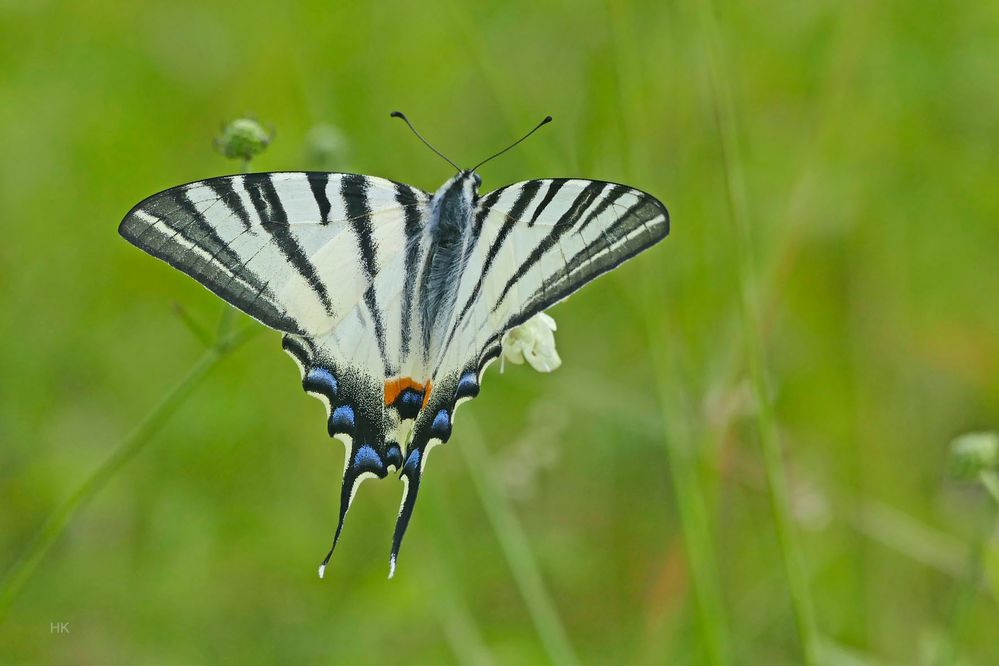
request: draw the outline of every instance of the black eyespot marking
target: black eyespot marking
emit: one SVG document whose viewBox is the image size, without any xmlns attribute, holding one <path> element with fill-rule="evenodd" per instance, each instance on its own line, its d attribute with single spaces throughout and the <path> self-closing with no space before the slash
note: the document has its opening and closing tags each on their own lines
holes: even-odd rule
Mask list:
<svg viewBox="0 0 999 666">
<path fill-rule="evenodd" d="M 423 403 L 424 393 L 411 388 L 407 388 L 400 392 L 394 403 L 402 419 L 414 419 L 418 415 Z"/>
</svg>

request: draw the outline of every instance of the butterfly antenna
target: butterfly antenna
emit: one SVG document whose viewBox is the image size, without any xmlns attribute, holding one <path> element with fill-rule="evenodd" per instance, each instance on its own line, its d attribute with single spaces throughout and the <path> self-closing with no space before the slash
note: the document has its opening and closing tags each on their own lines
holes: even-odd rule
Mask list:
<svg viewBox="0 0 999 666">
<path fill-rule="evenodd" d="M 507 147 L 482 161 L 472 168 L 471 171 L 474 171 L 484 164 L 501 155 L 513 148 L 526 139 L 543 126 L 553 120 L 549 114 L 535 127 L 523 137 Z"/>
<path fill-rule="evenodd" d="M 402 112 L 394 111 L 390 113 L 391 117 L 402 119 L 407 124 L 411 130 L 417 137 L 422 142 L 436 154 L 446 161 L 458 171 L 462 171 L 463 170 L 459 167 L 442 153 L 431 145 L 424 137 L 422 137 L 409 120 Z"/>
</svg>

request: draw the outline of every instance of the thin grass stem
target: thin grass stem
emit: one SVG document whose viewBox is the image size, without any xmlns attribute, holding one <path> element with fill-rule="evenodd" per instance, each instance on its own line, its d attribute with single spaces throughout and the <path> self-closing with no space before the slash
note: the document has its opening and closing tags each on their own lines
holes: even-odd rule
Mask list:
<svg viewBox="0 0 999 666">
<path fill-rule="evenodd" d="M 651 280 L 646 279 L 645 298 L 634 298 L 639 317 L 645 324 L 659 401 L 658 417 L 662 423 L 662 436 L 674 492 L 674 499 L 680 520 L 687 565 L 690 569 L 697 627 L 705 663 L 718 665 L 731 663 L 731 644 L 714 545 L 714 533 L 701 470 L 702 465 L 689 419 L 677 356 L 671 343 L 664 349 L 661 341 L 679 339 L 666 330 L 669 321 L 658 322 L 653 314 L 662 310 Z M 633 13 L 626 3 L 606 2 L 605 7 L 615 52 L 618 110 L 623 135 L 621 143 L 623 172 L 629 183 L 632 179 L 634 165 L 640 146 L 633 146 L 632 138 L 646 133 L 635 129 L 648 127 L 647 105 L 643 99 L 646 86 L 642 80 L 642 58 L 636 47 L 639 42 L 634 33 Z"/>
<path fill-rule="evenodd" d="M 174 303 L 172 307 L 173 312 L 191 333 L 197 339 L 206 347 L 211 347 L 214 343 L 214 339 L 207 329 L 203 326 L 188 312 L 186 308 L 179 303 Z"/>
<path fill-rule="evenodd" d="M 429 486 L 422 500 L 430 505 L 426 517 L 433 521 L 431 527 L 432 539 L 423 542 L 425 551 L 422 557 L 428 564 L 424 572 L 427 599 L 432 601 L 444 635 L 458 663 L 474 666 L 492 666 L 496 661 L 484 639 L 481 629 L 466 601 L 458 568 L 450 557 L 454 544 L 448 525 L 444 519 L 447 503 L 440 497 L 444 491 L 437 483 Z"/>
<path fill-rule="evenodd" d="M 112 452 L 70 496 L 51 514 L 27 550 L 8 572 L 0 586 L 0 625 L 4 621 L 13 602 L 46 555 L 74 518 L 107 484 L 124 465 L 135 457 L 186 401 L 211 370 L 226 356 L 243 344 L 260 329 L 254 327 L 240 331 L 220 340 L 204 352 L 187 373 L 161 400 L 153 410 L 114 448 Z"/>
<path fill-rule="evenodd" d="M 674 497 L 684 536 L 683 540 L 688 565 L 690 569 L 697 612 L 697 622 L 705 655 L 705 664 L 727 664 L 732 662 L 728 626 L 718 576 L 718 566 L 705 495 L 700 478 L 697 452 L 688 444 L 692 441 L 689 425 L 682 415 L 686 410 L 684 397 L 669 378 L 678 376 L 671 352 L 661 350 L 655 341 L 677 339 L 655 329 L 651 316 L 645 315 L 660 404 L 659 412 L 662 422 L 662 436 L 668 459 L 668 467 L 674 488 Z M 655 312 L 651 305 L 645 312 Z"/>
<path fill-rule="evenodd" d="M 573 665 L 579 663 L 551 597 L 545 585 L 527 537 L 514 509 L 506 495 L 501 491 L 495 478 L 490 472 L 489 455 L 483 443 L 481 432 L 473 416 L 465 415 L 462 426 L 462 441 L 457 448 L 461 450 L 490 523 L 503 551 L 539 636 L 551 662 L 555 664 Z"/>
<path fill-rule="evenodd" d="M 711 0 L 702 0 L 699 4 L 712 106 L 719 135 L 730 218 L 735 230 L 738 258 L 737 269 L 740 316 L 750 373 L 751 387 L 757 407 L 757 424 L 765 471 L 769 488 L 771 510 L 781 553 L 804 664 L 817 664 L 819 659 L 820 644 L 813 606 L 802 557 L 792 523 L 786 477 L 777 431 L 776 419 L 767 386 L 765 353 L 762 340 L 756 271 L 749 225 L 748 206 L 739 154 L 734 107 L 724 73 L 717 22 Z"/>
<path fill-rule="evenodd" d="M 934 663 L 938 666 L 944 666 L 958 662 L 959 647 L 964 639 L 972 612 L 973 603 L 982 586 L 987 543 L 995 527 L 999 508 L 990 502 L 982 512 L 975 536 L 969 548 L 964 574 L 954 594 L 947 617 L 947 634 L 943 637 Z M 999 486 L 999 479 L 992 478 L 996 482 Z"/>
<path fill-rule="evenodd" d="M 218 340 L 224 339 L 228 336 L 234 321 L 235 309 L 227 303 L 223 305 L 219 318 L 219 321 L 216 330 L 215 339 Z"/>
</svg>

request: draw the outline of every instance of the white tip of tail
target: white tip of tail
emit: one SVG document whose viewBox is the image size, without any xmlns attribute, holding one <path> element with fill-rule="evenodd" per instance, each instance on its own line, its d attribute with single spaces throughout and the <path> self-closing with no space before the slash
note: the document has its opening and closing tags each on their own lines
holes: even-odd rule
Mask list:
<svg viewBox="0 0 999 666">
<path fill-rule="evenodd" d="M 323 579 L 326 566 L 325 564 L 321 564 L 318 569 L 318 574 L 320 579 Z"/>
<path fill-rule="evenodd" d="M 390 558 L 390 571 L 388 577 L 389 579 L 393 578 L 395 572 L 396 566 L 396 560 L 394 556 Z"/>
</svg>

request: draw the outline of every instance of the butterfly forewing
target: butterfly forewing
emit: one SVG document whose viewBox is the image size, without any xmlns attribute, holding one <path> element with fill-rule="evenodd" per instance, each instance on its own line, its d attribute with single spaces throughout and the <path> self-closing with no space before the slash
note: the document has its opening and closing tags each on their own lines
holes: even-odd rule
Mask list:
<svg viewBox="0 0 999 666">
<path fill-rule="evenodd" d="M 667 209 L 655 198 L 631 187 L 599 181 L 550 179 L 513 184 L 482 199 L 483 223 L 479 255 L 485 255 L 476 280 L 463 281 L 458 300 L 459 306 L 447 335 L 450 341 L 434 376 L 450 373 L 471 362 L 480 363 L 480 356 L 498 342 L 506 331 L 565 298 L 585 284 L 665 237 L 670 229 Z"/>
<path fill-rule="evenodd" d="M 286 332 L 306 335 L 323 333 L 337 324 L 366 293 L 380 264 L 387 264 L 406 244 L 401 223 L 411 208 L 423 219 L 429 196 L 420 190 L 386 180 L 349 174 L 289 172 L 238 175 L 214 178 L 172 188 L 142 201 L 126 216 L 119 228 L 121 235 L 140 248 L 187 273 L 233 305 L 271 327 Z M 396 197 L 400 188 L 407 193 L 405 206 Z"/>
</svg>

